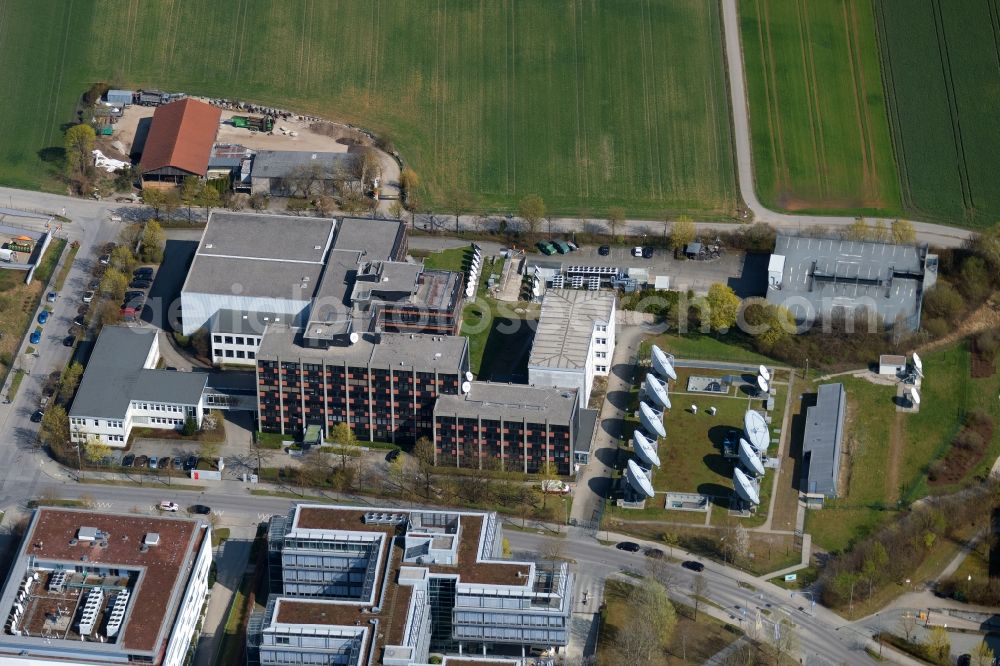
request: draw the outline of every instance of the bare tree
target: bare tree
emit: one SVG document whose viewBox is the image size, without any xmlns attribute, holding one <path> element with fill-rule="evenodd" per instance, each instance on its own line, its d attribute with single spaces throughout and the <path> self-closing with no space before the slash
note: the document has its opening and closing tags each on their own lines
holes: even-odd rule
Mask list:
<svg viewBox="0 0 1000 666">
<path fill-rule="evenodd" d="M 532 234 L 537 233 L 540 221 L 545 217 L 546 211 L 544 200 L 538 194 L 529 194 L 522 199 L 519 204 L 518 210 L 520 217 L 524 220 Z"/>
<path fill-rule="evenodd" d="M 699 607 L 701 600 L 705 598 L 708 593 L 708 583 L 703 574 L 699 574 L 692 579 L 691 588 L 692 597 L 695 603 L 694 614 L 695 615 L 694 620 L 697 621 Z"/>
<path fill-rule="evenodd" d="M 906 612 L 900 617 L 899 624 L 901 629 L 907 642 L 910 642 L 917 625 L 917 617 L 912 613 Z"/>
<path fill-rule="evenodd" d="M 616 238 L 618 229 L 625 220 L 625 212 L 623 208 L 615 206 L 608 209 L 608 224 L 610 235 L 612 242 Z"/>
<path fill-rule="evenodd" d="M 624 625 L 616 633 L 614 641 L 616 646 L 623 659 L 623 663 L 640 664 L 648 663 L 653 657 L 654 647 L 658 645 L 658 629 L 644 616 L 634 613 L 630 613 L 629 618 Z"/>
<path fill-rule="evenodd" d="M 417 463 L 418 469 L 417 480 L 423 488 L 423 494 L 425 498 L 429 498 L 431 494 L 434 471 L 435 459 L 435 451 L 433 442 L 427 437 L 422 437 L 416 441 L 413 451 L 413 455 Z"/>
</svg>

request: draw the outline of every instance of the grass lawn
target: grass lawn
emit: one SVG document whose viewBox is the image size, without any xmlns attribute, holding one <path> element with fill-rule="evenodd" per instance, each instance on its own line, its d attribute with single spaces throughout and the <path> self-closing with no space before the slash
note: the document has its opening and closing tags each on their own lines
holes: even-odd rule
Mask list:
<svg viewBox="0 0 1000 666">
<path fill-rule="evenodd" d="M 728 625 L 703 613 L 699 613 L 697 622 L 692 619 L 694 615 L 693 608 L 675 603 L 677 614 L 677 624 L 671 641 L 657 658 L 657 663 L 673 665 L 706 663 L 711 657 L 741 636 L 742 632 L 733 625 Z M 615 645 L 615 637 L 626 625 L 628 618 L 636 610 L 628 603 L 632 585 L 624 581 L 611 579 L 606 582 L 604 592 L 605 608 L 603 612 L 598 643 L 598 656 L 601 663 L 625 663 Z"/>
<path fill-rule="evenodd" d="M 65 283 L 74 260 L 79 250 L 79 245 L 75 243 L 70 246 L 66 256 L 53 284 L 53 290 L 57 292 L 61 291 Z"/>
<path fill-rule="evenodd" d="M 791 0 L 746 0 L 740 3 L 743 49 L 758 195 L 765 204 L 775 209 L 897 213 L 901 209 L 899 183 L 887 114 L 872 5 L 868 0 L 847 0 L 840 2 L 799 2 Z"/>
<path fill-rule="evenodd" d="M 731 333 L 720 338 L 714 335 L 697 333 L 683 335 L 667 333 L 645 341 L 641 345 L 641 355 L 644 359 L 649 357 L 652 344 L 656 344 L 666 352 L 672 354 L 679 359 L 692 359 L 753 364 L 772 363 L 772 360 L 752 350 L 747 340 L 735 333 Z"/>
<path fill-rule="evenodd" d="M 21 343 L 23 337 L 33 322 L 33 317 L 60 256 L 66 244 L 64 240 L 54 239 L 50 243 L 35 272 L 34 278 L 30 286 L 24 283 L 26 273 L 22 271 L 0 270 L 0 346 L 0 384 L 4 379 L 15 361 L 14 355 Z"/>
<path fill-rule="evenodd" d="M 1000 72 L 996 65 L 996 5 L 988 2 L 915 3 L 904 0 L 873 2 L 886 88 L 890 91 L 887 103 L 900 173 L 903 204 L 920 217 L 937 219 L 947 223 L 983 227 L 993 224 L 1000 215 L 1000 183 L 992 175 L 1000 163 L 1000 134 L 995 109 L 1000 100 Z"/>
<path fill-rule="evenodd" d="M 24 376 L 24 371 L 20 369 L 15 370 L 9 386 L 7 397 L 9 400 L 13 401 L 16 395 Z"/>
<path fill-rule="evenodd" d="M 421 202 L 444 210 L 454 192 L 472 192 L 484 208 L 512 210 L 527 193 L 538 192 L 553 212 L 579 214 L 584 207 L 599 214 L 618 204 L 633 216 L 685 211 L 708 217 L 733 216 L 737 204 L 719 3 L 696 0 L 653 0 L 644 3 L 464 2 L 307 2 L 290 11 L 285 0 L 121 4 L 113 0 L 6 2 L 0 30 L 0 91 L 18 101 L 0 132 L 0 183 L 60 190 L 54 175 L 61 152 L 60 124 L 72 120 L 76 99 L 94 81 L 108 81 L 116 87 L 143 87 L 255 101 L 364 126 L 393 141 L 405 161 L 421 175 Z"/>
<path fill-rule="evenodd" d="M 212 547 L 214 548 L 219 546 L 230 538 L 230 528 L 218 528 L 212 530 Z"/>
<path fill-rule="evenodd" d="M 238 589 L 234 592 L 229 611 L 226 621 L 217 663 L 224 664 L 233 664 L 237 663 L 244 650 L 245 633 L 247 597 L 250 593 L 253 583 L 253 575 L 247 574 L 243 578 Z"/>
<path fill-rule="evenodd" d="M 471 245 L 467 247 L 455 248 L 429 253 L 423 260 L 424 267 L 429 270 L 436 270 L 457 271 L 466 272 L 468 263 L 472 260 L 472 250 Z"/>
</svg>

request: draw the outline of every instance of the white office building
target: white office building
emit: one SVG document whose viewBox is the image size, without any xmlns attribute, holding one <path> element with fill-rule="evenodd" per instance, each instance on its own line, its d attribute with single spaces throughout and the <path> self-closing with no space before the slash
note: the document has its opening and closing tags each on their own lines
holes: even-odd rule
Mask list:
<svg viewBox="0 0 1000 666">
<path fill-rule="evenodd" d="M 204 394 L 207 381 L 207 374 L 156 369 L 160 359 L 158 335 L 155 329 L 108 326 L 102 330 L 89 359 L 77 393 L 69 412 L 70 439 L 78 444 L 95 439 L 108 446 L 123 448 L 127 443 L 133 427 L 180 430 L 189 417 L 200 427 L 205 413 Z"/>
<path fill-rule="evenodd" d="M 589 402 L 595 377 L 608 375 L 612 364 L 615 342 L 616 298 L 614 292 L 560 289 L 550 289 L 545 293 L 538 324 L 528 361 L 529 383 L 536 386 L 548 386 L 578 389 L 580 406 L 586 408 Z"/>
<path fill-rule="evenodd" d="M 140 664 L 155 666 L 180 666 L 185 663 L 208 592 L 208 579 L 212 561 L 211 526 L 195 520 L 128 514 L 121 515 L 72 509 L 40 508 L 35 512 L 0 596 L 0 610 L 5 616 L 5 630 L 0 636 L 0 663 L 14 666 Z"/>
</svg>

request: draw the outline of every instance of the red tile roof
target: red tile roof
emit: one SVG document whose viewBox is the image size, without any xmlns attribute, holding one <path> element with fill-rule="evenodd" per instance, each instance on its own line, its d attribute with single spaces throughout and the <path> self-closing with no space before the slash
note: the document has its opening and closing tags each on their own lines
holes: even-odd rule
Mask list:
<svg viewBox="0 0 1000 666">
<path fill-rule="evenodd" d="M 158 107 L 154 113 L 151 127 L 143 149 L 141 168 L 143 173 L 167 167 L 177 168 L 201 176 L 206 174 L 212 146 L 215 141 L 221 116 L 221 109 L 189 97 L 181 100 Z"/>
<path fill-rule="evenodd" d="M 156 651 L 161 628 L 172 621 L 177 607 L 167 608 L 174 587 L 186 585 L 190 571 L 182 570 L 190 553 L 192 563 L 204 533 L 195 521 L 137 515 L 127 515 L 45 508 L 40 508 L 32 532 L 26 537 L 25 554 L 46 559 L 78 561 L 85 555 L 89 564 L 117 565 L 123 568 L 145 567 L 144 579 L 134 588 L 131 615 L 123 629 L 123 645 L 127 650 Z M 107 547 L 101 548 L 96 543 L 80 542 L 75 545 L 69 545 L 77 536 L 78 529 L 83 526 L 95 528 L 108 534 Z M 140 549 L 146 534 L 152 532 L 159 533 L 159 545 L 149 547 L 146 553 Z"/>
</svg>

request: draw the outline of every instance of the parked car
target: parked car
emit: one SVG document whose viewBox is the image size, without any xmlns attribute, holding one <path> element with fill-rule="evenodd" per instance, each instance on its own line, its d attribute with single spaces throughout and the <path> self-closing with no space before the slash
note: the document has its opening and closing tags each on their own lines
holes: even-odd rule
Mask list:
<svg viewBox="0 0 1000 666">
<path fill-rule="evenodd" d="M 135 298 L 144 297 L 144 292 L 139 290 L 131 290 L 125 292 L 124 298 L 126 302 Z"/>
<path fill-rule="evenodd" d="M 579 249 L 579 248 L 575 243 L 571 241 L 567 241 L 566 243 L 569 247 L 571 251 L 575 251 Z"/>
<path fill-rule="evenodd" d="M 682 567 L 690 570 L 696 572 L 701 572 L 705 569 L 704 564 L 694 561 L 685 561 L 682 563 Z"/>
<path fill-rule="evenodd" d="M 36 345 L 41 342 L 42 330 L 36 328 L 31 334 L 29 338 L 29 342 Z"/>
<path fill-rule="evenodd" d="M 185 471 L 189 471 L 194 470 L 197 466 L 199 461 L 198 457 L 194 455 L 190 455 L 184 463 L 183 468 Z"/>
<path fill-rule="evenodd" d="M 154 272 L 153 268 L 149 267 L 141 267 L 134 270 L 133 275 L 135 278 L 152 279 Z"/>
<path fill-rule="evenodd" d="M 56 301 L 57 297 L 57 293 L 53 291 L 48 293 L 46 297 L 47 302 L 52 303 Z"/>
<path fill-rule="evenodd" d="M 179 456 L 175 456 L 172 460 L 172 466 L 174 469 L 181 470 L 183 467 L 183 459 Z"/>
<path fill-rule="evenodd" d="M 195 504 L 190 507 L 189 512 L 195 514 L 204 515 L 208 515 L 211 513 L 211 509 L 209 506 L 201 504 Z"/>
<path fill-rule="evenodd" d="M 151 281 L 147 279 L 138 278 L 130 282 L 128 286 L 132 289 L 147 289 L 152 285 Z"/>
<path fill-rule="evenodd" d="M 637 246 L 632 249 L 632 256 L 635 257 L 642 257 L 643 255 L 643 250 L 642 246 Z"/>
<path fill-rule="evenodd" d="M 84 327 L 86 323 L 85 315 L 79 314 L 72 322 L 74 325 Z"/>
<path fill-rule="evenodd" d="M 88 288 L 88 290 L 96 292 L 99 289 L 100 285 L 100 280 L 93 280 L 89 283 Z"/>
<path fill-rule="evenodd" d="M 603 245 L 599 247 L 598 252 L 600 256 L 608 256 L 610 253 L 610 246 L 607 245 Z"/>
<path fill-rule="evenodd" d="M 156 456 L 149 456 L 149 469 L 157 469 L 159 464 L 159 458 Z"/>
<path fill-rule="evenodd" d="M 391 463 L 395 461 L 399 457 L 401 453 L 399 449 L 392 449 L 386 456 L 386 461 Z"/>
<path fill-rule="evenodd" d="M 540 241 L 536 243 L 536 245 L 540 252 L 546 255 L 551 255 L 555 253 L 557 249 L 551 243 L 547 242 Z"/>
<path fill-rule="evenodd" d="M 67 347 L 73 347 L 76 342 L 76 336 L 72 335 L 67 335 L 63 340 L 63 345 Z"/>
<path fill-rule="evenodd" d="M 633 553 L 638 552 L 641 548 L 638 543 L 632 542 L 626 542 L 628 541 L 616 544 L 616 548 L 620 550 Z"/>
<path fill-rule="evenodd" d="M 644 555 L 651 559 L 664 559 L 665 555 L 664 551 L 658 548 L 648 548 L 644 550 Z"/>
<path fill-rule="evenodd" d="M 49 311 L 44 310 L 39 313 L 37 320 L 39 325 L 43 325 L 47 322 L 50 315 Z"/>
<path fill-rule="evenodd" d="M 41 422 L 44 416 L 44 412 L 39 409 L 32 414 L 30 418 L 31 422 L 37 423 Z"/>
<path fill-rule="evenodd" d="M 165 500 L 160 502 L 158 508 L 163 511 L 174 512 L 179 511 L 179 505 L 174 502 Z"/>
<path fill-rule="evenodd" d="M 110 264 L 110 260 L 111 258 L 110 254 L 104 254 L 99 257 L 99 265 L 106 266 Z"/>
<path fill-rule="evenodd" d="M 563 241 L 559 240 L 553 240 L 549 242 L 555 246 L 556 250 L 561 254 L 568 254 L 572 249 L 569 244 Z"/>
<path fill-rule="evenodd" d="M 566 483 L 557 479 L 552 479 L 541 482 L 540 488 L 543 493 L 556 494 L 568 494 L 571 490 L 570 486 Z"/>
<path fill-rule="evenodd" d="M 145 468 L 149 462 L 149 458 L 144 455 L 140 455 L 135 458 L 134 465 L 137 468 Z"/>
<path fill-rule="evenodd" d="M 654 254 L 654 248 L 649 246 L 644 246 L 642 252 L 642 256 L 645 258 L 652 258 Z"/>
<path fill-rule="evenodd" d="M 136 456 L 130 453 L 124 456 L 121 463 L 122 467 L 131 468 L 134 464 Z"/>
<path fill-rule="evenodd" d="M 85 303 L 91 303 L 95 296 L 95 291 L 88 291 L 84 293 L 82 301 Z"/>
</svg>

